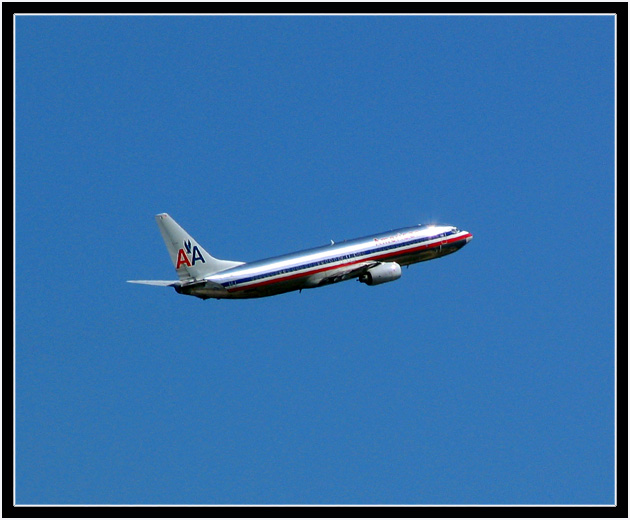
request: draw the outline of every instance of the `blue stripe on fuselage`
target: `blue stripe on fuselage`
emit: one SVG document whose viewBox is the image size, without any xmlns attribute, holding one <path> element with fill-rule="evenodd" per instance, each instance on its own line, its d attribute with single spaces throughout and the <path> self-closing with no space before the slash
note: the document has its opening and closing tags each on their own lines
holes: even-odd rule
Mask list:
<svg viewBox="0 0 630 520">
<path fill-rule="evenodd" d="M 272 283 L 280 282 L 301 277 L 305 277 L 322 272 L 348 266 L 366 261 L 375 261 L 394 256 L 401 256 L 423 250 L 428 251 L 443 244 L 442 242 L 427 244 L 417 247 L 410 247 L 424 242 L 428 242 L 449 236 L 458 232 L 448 231 L 432 236 L 415 238 L 402 243 L 394 243 L 333 257 L 326 258 L 316 261 L 278 269 L 221 283 L 225 288 L 232 292 L 240 290 L 251 289 Z M 463 236 L 448 240 L 450 244 L 464 239 Z M 257 280 L 265 280 L 260 283 L 242 286 Z M 349 259 L 354 260 L 341 264 L 336 263 Z M 288 275 L 281 278 L 273 278 L 284 274 Z M 386 253 L 381 255 L 377 253 Z"/>
</svg>

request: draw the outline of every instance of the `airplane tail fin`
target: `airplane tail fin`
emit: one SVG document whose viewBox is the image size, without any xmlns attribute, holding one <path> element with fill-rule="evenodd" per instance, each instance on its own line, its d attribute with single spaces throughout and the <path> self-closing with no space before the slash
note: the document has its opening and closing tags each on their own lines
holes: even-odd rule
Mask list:
<svg viewBox="0 0 630 520">
<path fill-rule="evenodd" d="M 180 281 L 189 281 L 200 280 L 209 275 L 243 264 L 244 262 L 221 260 L 214 258 L 202 247 L 180 226 L 167 213 L 162 213 L 155 216 L 159 228 Z"/>
</svg>

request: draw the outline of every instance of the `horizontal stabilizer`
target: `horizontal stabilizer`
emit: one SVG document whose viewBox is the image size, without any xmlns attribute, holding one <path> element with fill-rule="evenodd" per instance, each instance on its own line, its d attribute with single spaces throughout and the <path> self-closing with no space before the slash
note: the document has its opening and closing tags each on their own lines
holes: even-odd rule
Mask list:
<svg viewBox="0 0 630 520">
<path fill-rule="evenodd" d="M 155 280 L 128 280 L 127 283 L 132 283 L 149 285 L 160 286 L 173 286 L 173 287 L 182 285 L 180 281 Z"/>
</svg>

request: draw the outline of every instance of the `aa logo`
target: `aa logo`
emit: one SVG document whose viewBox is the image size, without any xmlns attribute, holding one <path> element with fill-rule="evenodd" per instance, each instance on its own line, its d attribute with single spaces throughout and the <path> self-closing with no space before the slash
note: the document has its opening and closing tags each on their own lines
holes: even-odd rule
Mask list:
<svg viewBox="0 0 630 520">
<path fill-rule="evenodd" d="M 189 267 L 194 266 L 197 261 L 204 263 L 206 262 L 196 245 L 191 248 L 191 244 L 190 239 L 184 242 L 185 251 L 183 248 L 178 250 L 178 255 L 176 269 L 180 269 L 180 266 L 185 265 Z M 192 259 L 190 259 L 191 253 L 192 255 Z"/>
</svg>

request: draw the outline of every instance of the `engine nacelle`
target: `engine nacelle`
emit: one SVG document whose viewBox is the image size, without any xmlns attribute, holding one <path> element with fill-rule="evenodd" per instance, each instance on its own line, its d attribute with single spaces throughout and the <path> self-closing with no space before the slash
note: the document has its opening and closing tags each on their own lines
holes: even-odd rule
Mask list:
<svg viewBox="0 0 630 520">
<path fill-rule="evenodd" d="M 370 286 L 376 285 L 397 280 L 402 276 L 401 268 L 399 264 L 395 262 L 384 262 L 370 269 L 364 274 L 359 277 L 359 281 Z"/>
</svg>

